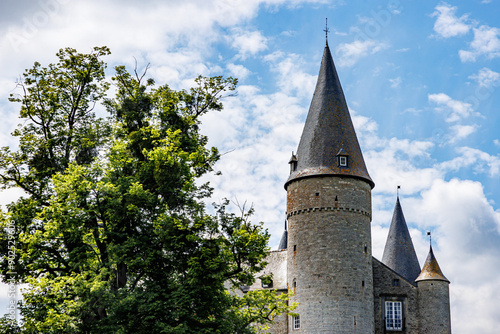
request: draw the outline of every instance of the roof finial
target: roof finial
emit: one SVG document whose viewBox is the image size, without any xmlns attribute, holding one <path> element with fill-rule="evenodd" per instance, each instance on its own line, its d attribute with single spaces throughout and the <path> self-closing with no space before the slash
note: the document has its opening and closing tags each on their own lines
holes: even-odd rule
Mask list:
<svg viewBox="0 0 500 334">
<path fill-rule="evenodd" d="M 429 237 L 430 246 L 432 249 L 432 238 L 430 230 L 429 232 L 428 230 L 427 234 Z"/>
<path fill-rule="evenodd" d="M 399 184 L 397 187 L 397 197 L 399 200 L 399 190 L 401 187 Z"/>
<path fill-rule="evenodd" d="M 325 32 L 326 36 L 326 42 L 328 45 L 328 36 L 329 28 L 328 30 L 327 20 L 328 20 L 326 17 L 326 22 L 325 29 L 323 31 Z"/>
</svg>

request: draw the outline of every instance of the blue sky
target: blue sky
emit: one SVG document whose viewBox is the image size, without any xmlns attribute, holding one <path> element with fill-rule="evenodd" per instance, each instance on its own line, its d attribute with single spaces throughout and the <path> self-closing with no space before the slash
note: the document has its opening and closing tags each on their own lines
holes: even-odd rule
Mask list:
<svg viewBox="0 0 500 334">
<path fill-rule="evenodd" d="M 443 271 L 450 281 L 453 332 L 457 334 L 496 333 L 500 325 L 500 311 L 497 306 L 500 295 L 500 146 L 500 5 L 498 0 L 477 0 L 452 2 L 396 0 L 392 1 L 262 0 L 103 1 L 63 0 L 17 1 L 8 0 L 0 2 L 0 110 L 3 121 L 0 125 L 0 146 L 15 145 L 9 133 L 16 127 L 18 107 L 6 101 L 19 75 L 36 60 L 45 65 L 54 61 L 58 48 L 71 47 L 87 53 L 93 46 L 108 45 L 113 54 L 107 58 L 110 76 L 114 65 L 124 64 L 133 69 L 135 58 L 141 66 L 151 63 L 150 75 L 160 84 L 167 83 L 176 89 L 189 87 L 197 75 L 232 75 L 241 79 L 237 96 L 225 100 L 225 111 L 204 116 L 203 129 L 213 144 L 226 153 L 217 166 L 223 176 L 209 178 L 216 189 L 213 200 L 218 201 L 224 197 L 256 207 L 255 220 L 263 220 L 272 234 L 271 247 L 278 245 L 285 217 L 285 193 L 283 186 L 288 174 L 288 159 L 297 146 L 314 88 L 325 42 L 325 18 L 328 18 L 329 42 L 370 174 L 374 182 L 372 235 L 374 256 L 381 259 L 396 197 L 396 187 L 401 184 L 401 202 L 421 265 L 428 252 L 427 230 L 432 230 L 435 253 Z M 4 205 L 20 194 L 16 191 L 5 191 L 0 194 L 0 204 Z M 8 301 L 4 285 L 0 291 L 2 306 Z"/>
</svg>

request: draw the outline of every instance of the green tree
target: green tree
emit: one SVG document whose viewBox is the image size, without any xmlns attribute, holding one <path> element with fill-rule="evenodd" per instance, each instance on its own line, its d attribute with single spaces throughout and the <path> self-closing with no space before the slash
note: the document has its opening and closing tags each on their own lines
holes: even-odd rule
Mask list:
<svg viewBox="0 0 500 334">
<path fill-rule="evenodd" d="M 276 314 L 289 311 L 287 296 L 265 291 L 243 295 L 229 292 L 240 286 L 253 284 L 256 273 L 264 269 L 269 235 L 260 224 L 249 223 L 250 211 L 237 215 L 226 212 L 227 201 L 217 206 L 215 214 L 209 214 L 203 202 L 213 192 L 209 185 L 199 183 L 200 176 L 211 173 L 219 155 L 217 149 L 207 147 L 207 138 L 199 132 L 200 117 L 209 111 L 222 111 L 221 99 L 235 91 L 237 79 L 218 77 L 196 78 L 196 87 L 187 90 L 175 91 L 166 86 L 155 87 L 154 81 L 126 71 L 125 67 L 117 67 L 113 80 L 117 95 L 112 99 L 104 99 L 109 85 L 105 80 L 105 64 L 101 58 L 110 52 L 102 46 L 87 54 L 81 54 L 72 49 L 60 50 L 58 63 L 43 67 L 38 63 L 24 73 L 20 95 L 10 99 L 21 104 L 20 118 L 24 121 L 13 134 L 20 139 L 17 152 L 5 146 L 0 153 L 0 181 L 3 188 L 20 187 L 27 194 L 9 205 L 0 220 L 4 226 L 15 224 L 15 261 L 9 263 L 6 255 L 0 263 L 4 281 L 10 277 L 7 272 L 16 272 L 16 281 L 27 284 L 20 309 L 23 319 L 23 332 L 30 333 L 249 333 L 256 331 L 256 324 L 268 324 Z M 98 118 L 93 111 L 96 105 L 103 105 L 109 113 L 108 119 Z M 7 238 L 13 235 L 3 231 L 0 235 L 2 253 L 7 254 Z"/>
</svg>

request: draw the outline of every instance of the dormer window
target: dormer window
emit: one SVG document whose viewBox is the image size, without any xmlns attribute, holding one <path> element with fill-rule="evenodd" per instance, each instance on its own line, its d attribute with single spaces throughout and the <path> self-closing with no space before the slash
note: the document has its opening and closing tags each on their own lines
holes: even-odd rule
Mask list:
<svg viewBox="0 0 500 334">
<path fill-rule="evenodd" d="M 348 155 L 346 151 L 342 148 L 341 148 L 337 154 L 337 162 L 339 167 L 349 167 Z"/>
</svg>

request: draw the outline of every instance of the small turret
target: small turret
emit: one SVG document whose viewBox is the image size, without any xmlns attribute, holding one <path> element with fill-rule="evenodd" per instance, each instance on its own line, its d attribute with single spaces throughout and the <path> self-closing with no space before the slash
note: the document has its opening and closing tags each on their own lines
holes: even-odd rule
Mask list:
<svg viewBox="0 0 500 334">
<path fill-rule="evenodd" d="M 403 213 L 401 205 L 398 196 L 394 211 L 391 224 L 382 259 L 382 263 L 383 263 L 396 272 L 411 282 L 414 282 L 417 277 L 420 273 L 420 266 Z"/>
<path fill-rule="evenodd" d="M 449 295 L 449 280 L 443 274 L 435 257 L 431 246 L 428 256 L 421 272 L 416 280 L 418 288 L 418 306 L 420 326 L 419 326 L 421 333 L 446 334 L 451 334 L 451 328 L 450 306 Z"/>
</svg>

